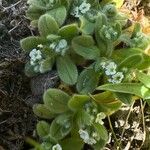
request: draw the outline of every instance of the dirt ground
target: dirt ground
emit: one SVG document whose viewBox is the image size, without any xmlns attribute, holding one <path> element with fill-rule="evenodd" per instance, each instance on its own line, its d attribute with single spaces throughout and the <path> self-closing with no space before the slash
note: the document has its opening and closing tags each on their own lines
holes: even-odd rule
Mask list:
<svg viewBox="0 0 150 150">
<path fill-rule="evenodd" d="M 29 98 L 33 93 L 30 87 L 30 79 L 24 75 L 24 65 L 26 61 L 26 55 L 21 50 L 19 43 L 20 39 L 28 36 L 36 32 L 35 30 L 31 28 L 29 24 L 29 20 L 25 16 L 25 12 L 27 8 L 26 0 L 0 0 L 0 150 L 27 150 L 30 146 L 26 144 L 25 139 L 27 137 L 34 137 L 34 131 L 37 119 L 33 113 L 31 105 L 33 105 L 29 103 Z M 144 144 L 143 150 L 150 150 L 149 142 L 150 140 L 150 135 L 149 131 L 150 127 L 150 109 L 146 104 L 144 115 L 149 121 L 145 122 L 145 130 L 147 133 L 146 141 Z M 140 110 L 140 114 L 138 115 L 135 113 L 132 114 L 130 119 L 133 124 L 132 118 L 135 118 L 135 121 L 139 121 L 142 129 L 143 125 L 142 119 L 143 115 Z M 134 140 L 132 143 L 132 147 L 131 149 L 135 150 L 139 150 L 139 149 L 143 141 Z M 133 131 L 127 129 L 125 133 L 127 136 L 124 145 L 126 145 L 131 138 Z M 115 120 L 119 120 L 120 117 L 126 119 L 127 112 L 125 117 L 119 116 L 120 112 L 118 114 L 114 114 L 111 119 Z M 114 132 L 118 133 L 117 138 L 119 138 L 122 133 L 122 128 L 117 128 L 117 125 Z M 113 137 L 107 147 L 113 150 L 112 145 L 115 143 Z M 133 106 L 135 107 L 139 106 L 140 109 L 142 105 L 139 101 Z M 147 14 L 150 12 L 149 8 L 145 7 Z M 115 122 L 111 121 L 114 123 L 113 125 L 115 127 Z"/>
</svg>

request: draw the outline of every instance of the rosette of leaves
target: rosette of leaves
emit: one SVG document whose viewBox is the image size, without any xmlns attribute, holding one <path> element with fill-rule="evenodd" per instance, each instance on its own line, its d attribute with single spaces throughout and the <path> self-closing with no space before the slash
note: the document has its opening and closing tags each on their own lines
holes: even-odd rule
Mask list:
<svg viewBox="0 0 150 150">
<path fill-rule="evenodd" d="M 43 141 L 43 143 L 38 147 L 42 147 L 44 145 L 50 145 L 47 147 L 51 148 L 54 145 L 58 143 L 61 145 L 62 149 L 68 150 L 70 149 L 81 150 L 85 144 L 79 132 L 80 129 L 86 129 L 90 136 L 92 137 L 92 133 L 96 133 L 97 137 L 96 138 L 96 143 L 91 143 L 91 147 L 97 150 L 104 147 L 107 142 L 108 138 L 108 134 L 103 124 L 96 122 L 96 117 L 98 113 L 105 112 L 105 114 L 109 114 L 113 112 L 121 106 L 121 102 L 117 100 L 114 101 L 115 98 L 111 92 L 105 92 L 100 94 L 92 95 L 83 95 L 75 94 L 71 96 L 64 92 L 58 89 L 48 89 L 44 94 L 43 98 L 44 104 L 38 104 L 34 105 L 33 110 L 35 114 L 39 117 L 43 119 L 49 119 L 53 121 L 50 123 L 44 121 L 40 121 L 37 125 L 37 132 Z M 100 122 L 103 120 L 99 120 Z"/>
<path fill-rule="evenodd" d="M 43 47 L 41 50 L 43 57 L 43 61 L 41 66 L 40 73 L 43 73 L 47 71 L 51 70 L 56 60 L 56 65 L 59 76 L 61 80 L 68 84 L 75 84 L 77 80 L 78 74 L 77 68 L 74 62 L 71 58 L 72 49 L 71 46 L 71 42 L 73 38 L 79 34 L 78 26 L 75 24 L 66 25 L 59 29 L 57 22 L 50 16 L 48 15 L 44 15 L 42 16 L 41 16 L 38 23 L 38 27 L 40 34 L 40 36 L 34 36 L 28 37 L 22 40 L 21 42 L 21 46 L 25 51 L 30 52 L 32 49 L 37 48 L 38 45 L 42 43 Z M 62 39 L 66 39 L 64 40 L 67 41 L 67 46 L 65 50 L 66 52 L 62 55 L 61 53 L 57 53 L 55 50 L 50 47 L 51 44 L 56 43 Z M 31 76 L 35 75 L 35 73 L 33 70 L 32 66 L 28 63 L 27 62 L 26 69 L 26 75 Z"/>
<path fill-rule="evenodd" d="M 31 20 L 31 24 L 36 26 L 38 23 L 39 18 L 43 15 L 45 14 L 49 15 L 55 19 L 59 26 L 61 26 L 64 22 L 67 16 L 67 11 L 69 10 L 71 2 L 71 0 L 28 0 L 27 2 L 29 5 L 29 7 L 26 13 L 27 17 Z"/>
</svg>

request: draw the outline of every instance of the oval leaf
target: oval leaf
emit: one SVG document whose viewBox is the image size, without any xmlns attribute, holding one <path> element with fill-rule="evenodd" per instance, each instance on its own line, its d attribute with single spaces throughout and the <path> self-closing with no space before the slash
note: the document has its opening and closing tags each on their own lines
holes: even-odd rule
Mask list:
<svg viewBox="0 0 150 150">
<path fill-rule="evenodd" d="M 54 18 L 49 15 L 45 15 L 47 14 L 43 15 L 39 18 L 38 24 L 38 28 L 41 35 L 45 37 L 49 35 L 50 34 L 57 34 L 59 29 L 59 28 Z"/>
<path fill-rule="evenodd" d="M 85 69 L 80 75 L 78 79 L 76 87 L 77 87 L 78 92 L 83 94 L 92 93 L 95 89 L 97 87 L 99 80 L 99 76 L 101 76 L 92 69 Z"/>
<path fill-rule="evenodd" d="M 95 59 L 99 57 L 100 55 L 100 50 L 95 46 L 94 45 L 94 41 L 92 37 L 87 35 L 82 35 L 84 36 L 79 36 L 74 38 L 72 42 L 72 45 L 74 50 L 77 54 L 82 56 L 86 59 Z"/>
<path fill-rule="evenodd" d="M 76 83 L 77 81 L 78 75 L 78 71 L 76 66 L 72 60 L 68 57 L 58 57 L 57 60 L 57 69 L 60 79 L 64 82 L 70 85 L 72 85 Z"/>
<path fill-rule="evenodd" d="M 29 36 L 29 37 L 22 39 L 20 42 L 21 47 L 23 50 L 28 52 L 35 48 L 40 44 L 46 44 L 47 42 L 48 41 L 44 38 L 36 36 Z"/>
<path fill-rule="evenodd" d="M 46 119 L 50 119 L 54 118 L 55 115 L 44 105 L 42 104 L 36 104 L 33 106 L 33 110 L 34 114 L 41 118 Z"/>
<path fill-rule="evenodd" d="M 67 104 L 70 98 L 70 96 L 66 93 L 60 90 L 56 89 L 51 89 L 47 90 L 44 94 L 44 98 L 43 96 L 45 106 L 52 112 L 57 114 L 58 113 L 62 113 L 68 111 L 69 108 L 68 108 Z"/>
</svg>

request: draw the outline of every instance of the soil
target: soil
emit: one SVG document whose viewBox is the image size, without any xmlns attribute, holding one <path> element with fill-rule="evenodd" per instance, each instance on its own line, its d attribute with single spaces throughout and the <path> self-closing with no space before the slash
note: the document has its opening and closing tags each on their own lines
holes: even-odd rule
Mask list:
<svg viewBox="0 0 150 150">
<path fill-rule="evenodd" d="M 32 35 L 36 32 L 29 24 L 29 20 L 25 16 L 25 12 L 27 8 L 26 0 L 0 0 L 0 63 L 0 150 L 26 150 L 30 147 L 25 141 L 27 137 L 36 138 L 34 134 L 35 126 L 38 119 L 34 116 L 32 109 L 33 104 L 40 101 L 42 93 L 49 87 L 55 87 L 59 81 L 59 80 L 55 71 L 44 75 L 45 76 L 39 76 L 32 79 L 26 77 L 24 73 L 24 66 L 27 60 L 25 53 L 21 50 L 19 42 L 22 38 Z M 118 133 L 116 138 L 120 138 L 122 132 L 122 128 L 115 127 L 115 121 L 118 121 L 120 118 L 125 120 L 127 116 L 127 113 L 120 110 L 111 117 L 113 123 L 112 124 L 114 128 L 115 133 Z M 150 148 L 149 144 L 150 126 L 150 108 L 146 105 L 144 115 L 149 121 L 145 123 L 146 130 L 148 135 L 145 143 L 144 144 L 143 150 L 149 150 Z M 139 122 L 142 129 L 142 115 L 140 111 L 140 114 L 132 113 L 129 119 L 129 123 L 133 124 L 133 120 Z M 126 146 L 132 135 L 132 130 L 129 129 L 125 131 L 126 141 L 124 140 L 123 144 Z M 136 150 L 138 150 L 142 143 L 138 140 L 134 140 L 131 146 Z M 111 142 L 107 144 L 107 148 L 111 150 L 115 150 L 114 145 L 115 144 L 113 136 L 112 137 Z M 139 100 L 133 107 L 141 106 Z M 106 119 L 106 124 L 109 130 L 110 129 L 108 122 Z M 40 88 L 36 89 L 36 88 L 40 83 Z M 91 149 L 86 146 L 85 150 Z M 36 82 L 40 80 L 42 82 Z M 122 111 L 124 114 L 122 116 Z M 56 77 L 54 78 L 50 77 Z"/>
<path fill-rule="evenodd" d="M 25 14 L 26 6 L 25 1 L 21 1 L 15 6 L 11 6 L 18 1 L 13 1 L 9 0 L 7 1 L 2 1 L 2 5 L 0 9 L 1 10 L 0 15 L 0 73 L 0 150 L 18 150 L 25 149 L 25 139 L 28 135 L 31 137 L 35 128 L 36 120 L 37 120 L 34 115 L 31 108 L 26 104 L 26 100 L 27 96 L 31 94 L 30 85 L 30 81 L 24 74 L 24 66 L 26 59 L 25 54 L 21 51 L 19 43 L 20 39 L 29 35 L 31 35 L 31 30 L 29 27 L 29 21 L 25 18 Z"/>
</svg>

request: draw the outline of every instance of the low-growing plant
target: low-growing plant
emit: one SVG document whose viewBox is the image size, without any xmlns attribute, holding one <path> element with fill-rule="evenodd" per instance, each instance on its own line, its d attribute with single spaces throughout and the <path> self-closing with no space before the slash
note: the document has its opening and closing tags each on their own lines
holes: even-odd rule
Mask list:
<svg viewBox="0 0 150 150">
<path fill-rule="evenodd" d="M 37 132 L 42 140 L 42 144 L 36 144 L 35 149 L 40 150 L 79 150 L 83 149 L 85 143 L 91 146 L 95 150 L 103 149 L 108 140 L 108 134 L 104 124 L 103 120 L 119 109 L 123 103 L 129 105 L 137 99 L 141 98 L 145 100 L 149 103 L 150 95 L 150 76 L 148 70 L 150 63 L 150 58 L 147 50 L 150 44 L 150 36 L 144 34 L 139 23 L 134 23 L 128 27 L 128 16 L 119 12 L 117 8 L 122 5 L 122 1 L 115 3 L 112 1 L 84 0 L 28 0 L 29 8 L 26 15 L 31 19 L 31 23 L 38 27 L 39 35 L 25 38 L 21 42 L 21 46 L 25 51 L 29 53 L 29 60 L 25 68 L 25 74 L 31 77 L 51 70 L 56 68 L 59 76 L 63 84 L 69 88 L 69 92 L 65 92 L 59 89 L 48 89 L 44 94 L 43 98 L 44 104 L 36 104 L 33 108 L 34 113 L 39 117 L 48 121 L 41 120 L 37 125 Z"/>
</svg>

